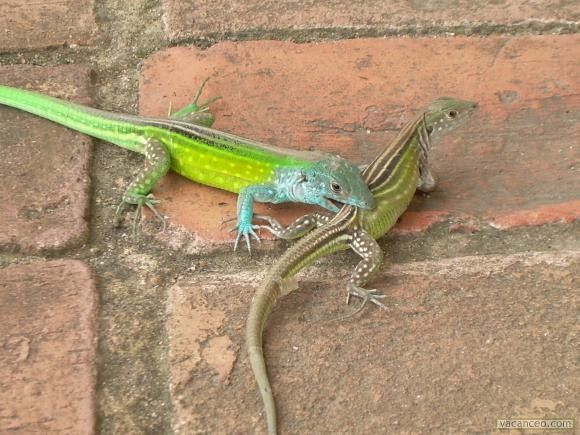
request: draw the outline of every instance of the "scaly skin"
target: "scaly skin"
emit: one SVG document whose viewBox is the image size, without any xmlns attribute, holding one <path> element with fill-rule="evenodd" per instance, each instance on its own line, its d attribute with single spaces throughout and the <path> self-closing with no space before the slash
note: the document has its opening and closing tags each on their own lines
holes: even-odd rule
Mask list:
<svg viewBox="0 0 580 435">
<path fill-rule="evenodd" d="M 360 297 L 363 301 L 357 313 L 368 300 L 385 309 L 380 299 L 385 297 L 363 287 L 378 269 L 382 261 L 382 252 L 376 240 L 388 232 L 408 206 L 416 190 L 433 191 L 435 182 L 429 170 L 428 162 L 430 143 L 439 134 L 457 127 L 474 111 L 476 103 L 448 98 L 441 98 L 431 103 L 427 109 L 406 126 L 399 135 L 362 173 L 375 199 L 375 207 L 368 211 L 345 205 L 334 218 L 313 214 L 302 217 L 289 227 L 284 228 L 273 219 L 265 217 L 271 225 L 263 226 L 282 238 L 294 238 L 315 229 L 293 245 L 269 270 L 263 283 L 257 291 L 252 301 L 246 327 L 246 344 L 250 361 L 264 404 L 269 434 L 277 434 L 275 403 L 268 378 L 262 347 L 262 339 L 265 323 L 277 300 L 297 287 L 284 286 L 285 281 L 292 277 L 301 269 L 321 257 L 340 250 L 351 249 L 362 258 L 354 270 L 347 285 L 347 300 L 352 295 Z"/>
<path fill-rule="evenodd" d="M 283 149 L 242 138 L 197 124 L 204 120 L 211 125 L 213 118 L 206 112 L 207 104 L 197 105 L 198 92 L 195 102 L 175 114 L 181 117 L 193 115 L 196 124 L 176 119 L 150 118 L 107 112 L 71 103 L 30 91 L 0 85 L 0 103 L 32 113 L 78 131 L 145 155 L 146 159 L 145 167 L 127 189 L 121 204 L 136 204 L 139 212 L 142 206 L 147 206 L 157 214 L 154 207 L 156 202 L 150 192 L 159 179 L 170 169 L 191 180 L 239 194 L 236 246 L 242 236 L 250 249 L 249 236 L 259 239 L 251 222 L 253 215 L 253 201 L 278 203 L 291 201 L 318 205 L 335 212 L 339 210 L 330 200 L 365 208 L 373 207 L 373 198 L 361 177 L 359 168 L 336 155 Z"/>
</svg>

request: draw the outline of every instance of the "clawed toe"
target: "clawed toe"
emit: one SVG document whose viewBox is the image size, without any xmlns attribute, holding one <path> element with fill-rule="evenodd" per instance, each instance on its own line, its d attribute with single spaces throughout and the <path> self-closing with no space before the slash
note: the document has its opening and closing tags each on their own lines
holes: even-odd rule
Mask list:
<svg viewBox="0 0 580 435">
<path fill-rule="evenodd" d="M 242 237 L 245 239 L 246 245 L 249 253 L 251 254 L 251 237 L 255 238 L 261 245 L 261 240 L 254 230 L 260 227 L 256 225 L 251 225 L 242 227 L 238 226 L 234 227 L 231 231 L 237 230 L 238 232 L 237 236 L 234 243 L 234 252 L 237 250 L 238 244 Z"/>
<path fill-rule="evenodd" d="M 347 305 L 350 301 L 350 297 L 355 296 L 360 297 L 362 300 L 361 306 L 355 311 L 355 314 L 359 312 L 365 306 L 367 302 L 371 302 L 381 308 L 386 310 L 388 308 L 385 304 L 381 302 L 381 299 L 384 299 L 387 295 L 379 294 L 377 289 L 372 289 L 368 290 L 363 288 L 352 285 L 349 285 L 347 295 Z"/>
<path fill-rule="evenodd" d="M 121 211 L 126 205 L 131 204 L 136 205 L 136 209 L 134 214 L 132 226 L 132 233 L 134 236 L 137 232 L 137 228 L 142 219 L 142 210 L 144 206 L 150 209 L 154 215 L 162 224 L 161 232 L 164 232 L 166 228 L 166 219 L 159 213 L 154 205 L 160 203 L 160 200 L 156 200 L 150 192 L 149 194 L 136 196 L 130 200 L 123 199 L 116 210 L 114 220 L 114 226 L 116 227 L 120 226 L 120 218 L 119 216 Z"/>
</svg>

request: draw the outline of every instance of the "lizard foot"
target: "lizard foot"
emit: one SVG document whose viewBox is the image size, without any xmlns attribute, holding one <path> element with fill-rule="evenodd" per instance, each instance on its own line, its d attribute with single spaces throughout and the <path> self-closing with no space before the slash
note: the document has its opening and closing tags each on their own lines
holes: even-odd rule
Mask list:
<svg viewBox="0 0 580 435">
<path fill-rule="evenodd" d="M 238 231 L 236 239 L 234 243 L 234 252 L 237 250 L 238 244 L 242 237 L 245 239 L 247 248 L 249 253 L 251 254 L 251 245 L 250 236 L 255 238 L 261 244 L 261 240 L 254 230 L 261 228 L 257 225 L 247 224 L 239 224 L 230 231 Z"/>
<path fill-rule="evenodd" d="M 214 116 L 209 110 L 209 105 L 217 100 L 221 99 L 221 96 L 214 97 L 200 104 L 198 101 L 205 85 L 209 79 L 208 76 L 202 83 L 198 89 L 192 103 L 172 114 L 171 113 L 172 108 L 170 102 L 169 117 L 175 119 L 183 119 L 194 123 L 195 124 L 211 127 L 214 121 Z"/>
<path fill-rule="evenodd" d="M 144 206 L 150 209 L 158 220 L 162 222 L 162 228 L 161 232 L 164 232 L 166 228 L 166 219 L 159 213 L 155 207 L 160 201 L 155 199 L 152 193 L 146 194 L 135 194 L 131 195 L 131 198 L 124 198 L 116 209 L 114 221 L 114 226 L 119 226 L 119 215 L 121 211 L 127 204 L 137 205 L 133 219 L 132 232 L 134 236 L 137 231 L 137 225 L 142 219 L 142 210 Z"/>
<path fill-rule="evenodd" d="M 342 321 L 353 317 L 362 311 L 366 304 L 369 300 L 377 305 L 383 309 L 387 309 L 387 306 L 378 300 L 387 296 L 375 293 L 378 291 L 376 289 L 366 290 L 366 289 L 349 284 L 349 287 L 347 297 L 347 306 L 351 296 L 357 296 L 363 298 L 362 303 L 351 313 L 330 319 L 331 322 L 338 321 Z"/>
<path fill-rule="evenodd" d="M 347 298 L 346 303 L 348 304 L 351 296 L 356 296 L 361 298 L 362 302 L 359 308 L 353 313 L 349 317 L 358 313 L 363 309 L 367 302 L 371 302 L 383 309 L 389 309 L 386 305 L 381 302 L 381 299 L 385 298 L 387 295 L 378 294 L 376 289 L 372 289 L 368 290 L 361 287 L 356 286 L 350 282 L 347 287 Z"/>
</svg>

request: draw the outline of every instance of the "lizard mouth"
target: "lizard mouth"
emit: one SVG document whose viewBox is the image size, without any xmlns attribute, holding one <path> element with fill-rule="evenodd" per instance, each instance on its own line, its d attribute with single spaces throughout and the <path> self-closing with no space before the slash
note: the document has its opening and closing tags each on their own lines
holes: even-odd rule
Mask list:
<svg viewBox="0 0 580 435">
<path fill-rule="evenodd" d="M 337 200 L 329 198 L 327 198 L 329 202 L 330 202 L 334 205 L 339 209 L 343 207 L 345 204 L 340 202 Z"/>
<path fill-rule="evenodd" d="M 344 206 L 348 205 L 350 204 L 348 204 L 332 198 L 327 198 L 328 201 L 332 204 L 338 209 L 337 211 L 343 208 Z"/>
<path fill-rule="evenodd" d="M 349 202 L 345 200 L 340 200 L 336 198 L 327 197 L 325 196 L 326 201 L 334 206 L 339 210 L 343 207 L 347 205 L 367 210 L 373 209 L 375 203 L 373 198 L 371 195 L 370 200 L 366 198 L 362 200 L 356 200 Z"/>
<path fill-rule="evenodd" d="M 348 205 L 355 207 L 357 207 L 363 209 L 368 209 L 372 208 L 367 205 L 353 204 L 352 204 L 344 202 L 331 198 L 326 198 L 326 200 L 332 204 L 339 210 Z"/>
<path fill-rule="evenodd" d="M 371 206 L 369 203 L 365 201 L 361 201 L 360 203 L 354 203 L 342 202 L 338 200 L 331 198 L 326 198 L 327 200 L 339 209 L 340 209 L 345 206 L 348 205 L 362 209 L 367 210 L 371 210 L 374 206 L 374 201 Z"/>
</svg>

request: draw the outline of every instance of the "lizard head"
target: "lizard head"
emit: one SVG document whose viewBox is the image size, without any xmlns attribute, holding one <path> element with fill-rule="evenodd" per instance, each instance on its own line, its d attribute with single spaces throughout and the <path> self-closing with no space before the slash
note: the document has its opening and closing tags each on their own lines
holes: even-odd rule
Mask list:
<svg viewBox="0 0 580 435">
<path fill-rule="evenodd" d="M 470 101 L 457 99 L 449 97 L 442 97 L 429 104 L 425 113 L 425 125 L 431 139 L 434 139 L 440 135 L 456 128 L 464 123 L 477 108 L 477 103 Z"/>
<path fill-rule="evenodd" d="M 336 155 L 328 155 L 310 168 L 304 173 L 305 177 L 302 188 L 306 195 L 317 196 L 319 200 L 326 203 L 325 207 L 331 210 L 339 211 L 337 207 L 333 206 L 333 201 L 358 207 L 365 209 L 370 209 L 374 207 L 374 199 L 367 185 L 362 178 L 360 168 L 352 163 Z"/>
</svg>

